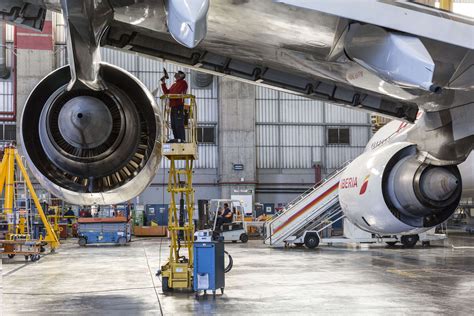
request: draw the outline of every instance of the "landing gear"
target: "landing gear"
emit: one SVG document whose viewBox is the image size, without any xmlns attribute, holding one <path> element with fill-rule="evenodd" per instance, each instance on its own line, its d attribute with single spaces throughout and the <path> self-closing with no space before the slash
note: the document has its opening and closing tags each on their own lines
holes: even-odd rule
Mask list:
<svg viewBox="0 0 474 316">
<path fill-rule="evenodd" d="M 405 235 L 401 237 L 401 241 L 402 245 L 406 248 L 412 248 L 415 246 L 419 239 L 419 236 L 417 235 Z"/>
<path fill-rule="evenodd" d="M 11 259 L 15 257 L 15 254 L 9 254 L 7 255 L 9 259 Z"/>
<path fill-rule="evenodd" d="M 320 240 L 318 235 L 315 233 L 308 233 L 305 235 L 304 242 L 305 246 L 310 249 L 312 249 L 316 248 L 319 244 Z"/>
</svg>

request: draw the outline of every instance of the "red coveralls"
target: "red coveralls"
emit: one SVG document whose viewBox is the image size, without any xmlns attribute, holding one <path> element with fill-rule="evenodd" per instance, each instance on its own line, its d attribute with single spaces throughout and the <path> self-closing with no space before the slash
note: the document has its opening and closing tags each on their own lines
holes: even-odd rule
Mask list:
<svg viewBox="0 0 474 316">
<path fill-rule="evenodd" d="M 185 137 L 184 114 L 184 99 L 169 99 L 171 110 L 171 126 L 175 140 L 182 142 L 185 142 Z M 162 90 L 164 94 L 187 94 L 188 84 L 184 79 L 179 79 L 168 89 L 165 82 L 161 83 Z"/>
</svg>

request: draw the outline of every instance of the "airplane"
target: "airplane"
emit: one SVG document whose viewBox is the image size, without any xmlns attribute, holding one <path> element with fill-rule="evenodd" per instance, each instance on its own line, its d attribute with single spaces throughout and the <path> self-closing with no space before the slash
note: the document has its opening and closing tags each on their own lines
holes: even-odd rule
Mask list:
<svg viewBox="0 0 474 316">
<path fill-rule="evenodd" d="M 67 25 L 69 65 L 54 71 L 43 79 L 32 91 L 24 107 L 20 129 L 23 148 L 32 172 L 43 186 L 60 198 L 76 204 L 112 204 L 132 198 L 144 190 L 154 176 L 160 161 L 161 115 L 152 95 L 135 77 L 118 67 L 101 62 L 99 46 L 106 46 L 158 58 L 200 71 L 230 78 L 389 117 L 395 119 L 372 138 L 365 152 L 346 168 L 339 185 L 340 203 L 347 218 L 366 231 L 382 234 L 411 234 L 425 231 L 443 222 L 455 211 L 463 192 L 472 192 L 472 161 L 468 159 L 468 167 L 460 170 L 459 165 L 466 161 L 474 145 L 474 125 L 472 121 L 474 109 L 474 21 L 470 18 L 408 1 L 364 0 L 117 0 L 105 1 L 83 0 L 5 0 L 0 8 L 4 21 L 41 30 L 47 10 L 62 11 Z"/>
</svg>

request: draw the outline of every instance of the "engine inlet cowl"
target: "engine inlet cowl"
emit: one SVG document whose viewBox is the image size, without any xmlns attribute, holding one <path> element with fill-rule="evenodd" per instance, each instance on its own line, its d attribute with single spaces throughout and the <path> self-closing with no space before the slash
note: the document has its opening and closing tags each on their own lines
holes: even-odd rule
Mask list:
<svg viewBox="0 0 474 316">
<path fill-rule="evenodd" d="M 365 152 L 348 165 L 341 175 L 339 190 L 339 202 L 347 218 L 358 227 L 369 232 L 383 235 L 400 234 L 419 234 L 436 226 L 448 219 L 453 213 L 458 205 L 462 191 L 462 179 L 457 166 L 438 166 L 428 164 L 420 157 L 416 144 L 405 142 L 395 142 Z"/>
<path fill-rule="evenodd" d="M 74 204 L 114 204 L 128 200 L 142 192 L 153 178 L 161 160 L 159 143 L 161 128 L 160 114 L 153 97 L 142 83 L 124 70 L 102 62 L 100 70 L 101 76 L 107 87 L 105 91 L 94 91 L 86 88 L 67 91 L 66 87 L 70 80 L 69 66 L 58 69 L 44 78 L 31 93 L 24 107 L 21 125 L 21 136 L 24 146 L 24 152 L 33 173 L 43 186 L 56 196 Z"/>
</svg>

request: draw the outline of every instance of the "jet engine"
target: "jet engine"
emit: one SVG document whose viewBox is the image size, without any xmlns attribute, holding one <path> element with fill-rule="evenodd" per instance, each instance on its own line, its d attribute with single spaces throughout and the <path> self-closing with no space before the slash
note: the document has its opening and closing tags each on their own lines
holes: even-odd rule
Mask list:
<svg viewBox="0 0 474 316">
<path fill-rule="evenodd" d="M 419 157 L 416 145 L 406 142 L 398 142 L 381 147 L 376 150 L 366 152 L 353 161 L 342 174 L 339 186 L 339 196 L 340 204 L 347 218 L 361 229 L 380 234 L 416 234 L 427 230 L 445 221 L 455 210 L 458 205 L 462 192 L 461 176 L 457 166 L 435 166 L 424 163 Z"/>
<path fill-rule="evenodd" d="M 69 65 L 54 71 L 44 78 L 32 91 L 24 107 L 21 124 L 21 135 L 24 153 L 33 174 L 43 186 L 56 196 L 74 204 L 114 204 L 128 200 L 141 193 L 148 185 L 154 176 L 161 160 L 161 117 L 157 106 L 152 95 L 140 81 L 124 70 L 109 64 L 100 63 L 100 75 L 107 88 L 101 91 L 95 91 L 85 87 L 67 90 L 67 86 L 71 78 Z"/>
</svg>

